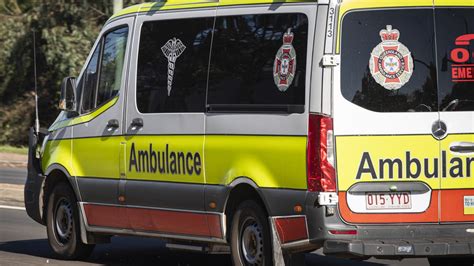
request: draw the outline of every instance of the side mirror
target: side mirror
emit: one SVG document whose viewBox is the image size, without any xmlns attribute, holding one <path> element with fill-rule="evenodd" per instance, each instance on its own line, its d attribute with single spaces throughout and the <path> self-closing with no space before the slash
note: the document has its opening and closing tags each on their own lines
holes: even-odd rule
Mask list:
<svg viewBox="0 0 474 266">
<path fill-rule="evenodd" d="M 61 86 L 61 92 L 60 96 L 59 109 L 67 112 L 76 111 L 75 89 L 76 88 L 75 79 L 74 77 L 67 77 L 63 79 Z"/>
</svg>

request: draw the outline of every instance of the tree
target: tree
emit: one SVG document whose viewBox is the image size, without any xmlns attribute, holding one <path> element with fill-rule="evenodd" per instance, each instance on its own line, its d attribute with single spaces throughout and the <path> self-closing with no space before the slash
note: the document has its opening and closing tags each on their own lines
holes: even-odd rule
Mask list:
<svg viewBox="0 0 474 266">
<path fill-rule="evenodd" d="M 52 123 L 59 112 L 57 107 L 60 83 L 64 77 L 78 75 L 102 26 L 112 14 L 113 4 L 109 1 L 71 0 L 0 0 L 0 65 L 0 144 L 23 145 L 27 144 L 27 129 L 33 125 L 34 117 L 34 86 L 33 63 L 33 31 L 36 37 L 38 87 L 40 118 L 42 127 L 47 127 Z M 128 0 L 125 5 L 133 4 L 139 1 Z"/>
</svg>

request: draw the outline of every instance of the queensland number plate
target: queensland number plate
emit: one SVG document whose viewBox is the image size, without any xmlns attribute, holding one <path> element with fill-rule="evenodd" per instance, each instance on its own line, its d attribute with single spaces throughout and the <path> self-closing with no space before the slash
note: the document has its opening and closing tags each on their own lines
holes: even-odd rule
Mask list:
<svg viewBox="0 0 474 266">
<path fill-rule="evenodd" d="M 366 210 L 373 210 L 396 209 L 412 209 L 412 200 L 410 192 L 387 192 L 385 193 L 366 193 L 365 197 L 366 199 Z"/>
</svg>

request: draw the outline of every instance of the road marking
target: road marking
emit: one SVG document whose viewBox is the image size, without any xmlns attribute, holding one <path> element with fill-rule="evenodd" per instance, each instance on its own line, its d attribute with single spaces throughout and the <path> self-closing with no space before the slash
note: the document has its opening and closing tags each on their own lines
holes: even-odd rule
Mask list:
<svg viewBox="0 0 474 266">
<path fill-rule="evenodd" d="M 26 209 L 23 207 L 14 206 L 0 205 L 0 209 L 6 209 L 17 210 L 21 210 L 25 211 Z"/>
</svg>

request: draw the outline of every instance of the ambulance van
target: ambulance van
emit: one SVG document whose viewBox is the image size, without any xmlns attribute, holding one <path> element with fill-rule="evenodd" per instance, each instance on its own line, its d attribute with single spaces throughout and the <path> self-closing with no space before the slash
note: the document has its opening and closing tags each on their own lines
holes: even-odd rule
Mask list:
<svg viewBox="0 0 474 266">
<path fill-rule="evenodd" d="M 46 132 L 31 131 L 28 178 L 25 189 L 25 206 L 30 217 L 46 226 L 50 246 L 61 259 L 81 259 L 90 254 L 95 244 L 105 243 L 118 234 L 167 239 L 169 248 L 208 252 L 230 252 L 235 265 L 281 265 L 302 253 L 322 248 L 325 254 L 363 259 L 371 257 L 389 258 L 426 257 L 433 263 L 456 258 L 458 263 L 471 263 L 474 250 L 474 2 L 470 0 L 248 0 L 186 1 L 171 0 L 137 5 L 125 9 L 108 20 L 94 45 L 78 78 L 65 78 L 61 88 L 60 115 Z"/>
</svg>

